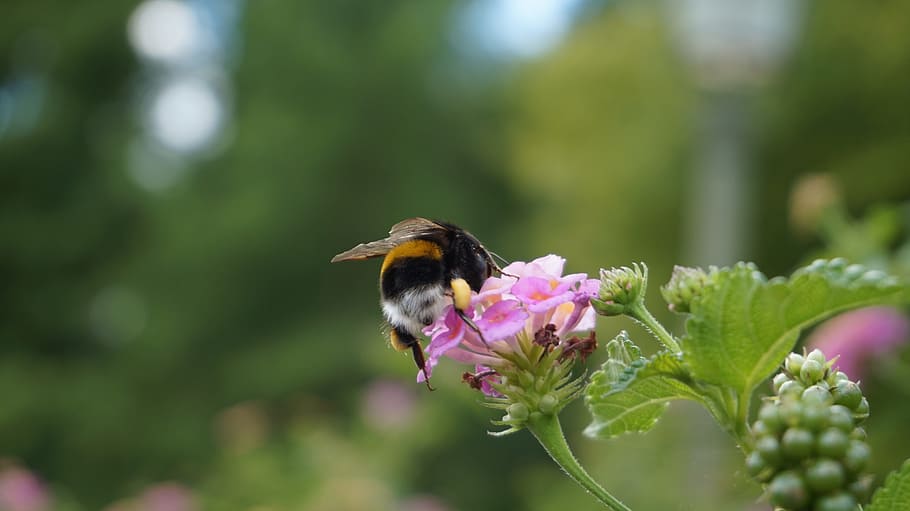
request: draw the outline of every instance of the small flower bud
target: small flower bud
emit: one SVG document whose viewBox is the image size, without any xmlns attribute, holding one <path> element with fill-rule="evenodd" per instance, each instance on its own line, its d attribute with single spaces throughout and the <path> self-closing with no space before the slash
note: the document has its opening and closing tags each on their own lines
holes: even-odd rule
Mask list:
<svg viewBox="0 0 910 511">
<path fill-rule="evenodd" d="M 817 502 L 815 509 L 819 511 L 854 511 L 857 507 L 857 501 L 852 495 L 844 491 L 840 491 L 833 494 L 820 497 Z"/>
<path fill-rule="evenodd" d="M 806 360 L 813 360 L 817 362 L 823 366 L 827 363 L 827 359 L 826 359 L 824 354 L 821 350 L 816 348 L 809 353 L 806 357 Z"/>
<path fill-rule="evenodd" d="M 552 415 L 556 410 L 559 403 L 559 399 L 557 395 L 553 393 L 548 393 L 541 397 L 538 405 L 538 409 L 545 415 Z"/>
<path fill-rule="evenodd" d="M 781 459 L 780 446 L 778 440 L 773 436 L 762 436 L 757 441 L 755 445 L 756 450 L 767 463 L 772 466 L 777 466 Z"/>
<path fill-rule="evenodd" d="M 818 436 L 816 444 L 816 449 L 819 455 L 831 458 L 839 459 L 845 454 L 850 442 L 848 435 L 841 430 L 836 428 L 828 428 Z"/>
<path fill-rule="evenodd" d="M 789 395 L 781 394 L 782 400 L 779 408 L 779 412 L 781 419 L 786 426 L 793 426 L 799 424 L 802 412 L 802 407 L 795 398 L 798 394 Z"/>
<path fill-rule="evenodd" d="M 848 381 L 849 379 L 848 375 L 841 371 L 830 371 L 827 379 L 828 383 L 833 386 L 837 384 L 838 382 L 843 381 Z"/>
<path fill-rule="evenodd" d="M 848 490 L 858 501 L 863 502 L 867 501 L 871 493 L 874 476 L 868 475 L 859 478 L 848 486 Z"/>
<path fill-rule="evenodd" d="M 793 460 L 797 460 L 805 458 L 811 453 L 814 441 L 814 438 L 810 431 L 799 428 L 790 428 L 784 434 L 781 441 L 781 450 L 784 457 Z"/>
<path fill-rule="evenodd" d="M 759 418 L 772 432 L 777 433 L 782 428 L 784 424 L 779 412 L 779 407 L 772 403 L 767 403 L 759 410 Z"/>
<path fill-rule="evenodd" d="M 754 477 L 759 477 L 760 474 L 768 469 L 768 465 L 758 451 L 754 451 L 746 458 L 746 467 L 749 474 Z"/>
<path fill-rule="evenodd" d="M 842 405 L 834 405 L 830 407 L 829 414 L 829 422 L 831 426 L 840 429 L 846 433 L 850 433 L 854 427 L 854 422 L 851 411 Z"/>
<path fill-rule="evenodd" d="M 752 433 L 757 436 L 774 435 L 775 433 L 770 427 L 770 426 L 761 420 L 758 420 L 753 423 L 752 428 Z"/>
<path fill-rule="evenodd" d="M 812 431 L 820 431 L 828 426 L 828 412 L 826 404 L 806 404 L 801 411 L 801 424 Z"/>
<path fill-rule="evenodd" d="M 800 367 L 799 377 L 805 385 L 812 385 L 820 381 L 824 377 L 825 369 L 825 363 L 823 362 L 819 363 L 818 361 L 811 359 L 806 359 L 801 368 Z"/>
<path fill-rule="evenodd" d="M 518 402 L 516 403 L 510 404 L 506 410 L 509 417 L 510 416 L 511 420 L 522 421 L 526 420 L 529 416 L 530 412 L 527 406 L 522 403 Z"/>
<path fill-rule="evenodd" d="M 644 297 L 644 293 L 647 283 L 647 266 L 643 264 L 633 264 L 632 268 L 627 267 L 613 268 L 609 270 L 601 269 L 600 274 L 600 289 L 597 297 L 591 299 L 591 303 L 597 312 L 603 315 L 612 316 L 624 314 L 631 306 L 642 303 Z"/>
<path fill-rule="evenodd" d="M 845 476 L 843 468 L 841 464 L 831 459 L 820 459 L 809 466 L 806 471 L 806 481 L 811 489 L 817 492 L 823 493 L 833 490 L 842 486 L 845 480 Z"/>
<path fill-rule="evenodd" d="M 782 373 L 778 373 L 772 380 L 772 389 L 775 394 L 779 393 L 780 388 L 783 383 L 790 380 L 786 374 Z"/>
<path fill-rule="evenodd" d="M 854 414 L 853 415 L 856 423 L 861 423 L 868 417 L 870 413 L 869 404 L 866 398 L 862 397 L 860 400 L 860 402 L 854 410 Z"/>
<path fill-rule="evenodd" d="M 669 282 L 665 285 L 661 287 L 661 294 L 673 312 L 683 313 L 690 312 L 692 302 L 700 298 L 703 289 L 710 281 L 710 275 L 700 268 L 693 268 L 681 266 L 675 266 Z"/>
<path fill-rule="evenodd" d="M 842 405 L 854 410 L 859 406 L 863 397 L 859 386 L 855 383 L 848 380 L 846 381 L 839 381 L 831 391 L 835 403 Z"/>
<path fill-rule="evenodd" d="M 823 405 L 830 404 L 832 401 L 831 393 L 826 389 L 818 385 L 812 385 L 805 390 L 801 395 L 802 402 L 809 405 L 813 404 L 818 405 Z"/>
<path fill-rule="evenodd" d="M 770 498 L 772 504 L 788 509 L 801 509 L 809 502 L 809 493 L 804 482 L 800 476 L 796 471 L 789 470 L 780 473 L 776 475 L 769 485 L 768 490 Z"/>
<path fill-rule="evenodd" d="M 869 446 L 864 442 L 856 440 L 851 440 L 843 459 L 844 466 L 853 473 L 857 473 L 863 470 L 868 463 L 871 454 Z"/>
<path fill-rule="evenodd" d="M 805 387 L 799 382 L 794 380 L 790 380 L 783 383 L 779 390 L 779 395 L 784 396 L 791 395 L 795 397 L 797 396 L 801 396 L 804 391 L 805 391 Z"/>
<path fill-rule="evenodd" d="M 791 375 L 795 376 L 799 376 L 803 364 L 805 360 L 803 356 L 796 353 L 790 353 L 785 360 L 784 364 L 786 369 Z"/>
</svg>

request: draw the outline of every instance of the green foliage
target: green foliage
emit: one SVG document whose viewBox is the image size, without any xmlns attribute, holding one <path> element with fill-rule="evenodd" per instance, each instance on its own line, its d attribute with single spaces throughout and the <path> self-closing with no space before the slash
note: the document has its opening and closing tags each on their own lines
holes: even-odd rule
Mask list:
<svg viewBox="0 0 910 511">
<path fill-rule="evenodd" d="M 882 487 L 875 493 L 871 503 L 866 509 L 866 511 L 905 511 L 910 510 L 910 459 L 904 463 L 900 469 L 890 474 Z"/>
<path fill-rule="evenodd" d="M 584 430 L 587 436 L 607 438 L 626 433 L 644 433 L 653 427 L 671 401 L 677 399 L 688 399 L 703 403 L 703 396 L 694 387 L 690 375 L 683 367 L 680 357 L 672 353 L 662 352 L 649 359 L 642 358 L 632 361 L 616 382 L 612 381 L 607 366 L 612 361 L 607 361 L 602 369 L 593 373 L 585 390 L 585 402 L 593 418 L 592 423 Z"/>
<path fill-rule="evenodd" d="M 839 311 L 887 301 L 898 297 L 906 291 L 892 279 L 879 272 L 868 271 L 858 265 L 848 266 L 841 260 L 816 262 L 795 272 L 789 280 L 779 279 L 767 280 L 754 265 L 742 264 L 718 271 L 699 299 L 692 306 L 692 315 L 686 322 L 687 335 L 682 342 L 686 360 L 696 378 L 719 385 L 731 387 L 741 395 L 748 395 L 762 381 L 770 375 L 792 349 L 802 329 Z"/>
<path fill-rule="evenodd" d="M 593 375 L 585 391 L 585 399 L 593 420 L 586 430 L 589 436 L 610 437 L 629 432 L 643 432 L 652 428 L 672 399 L 689 399 L 702 403 L 725 429 L 744 443 L 749 400 L 756 386 L 780 365 L 802 329 L 838 311 L 905 297 L 906 288 L 881 272 L 869 271 L 858 265 L 847 265 L 841 260 L 816 262 L 795 272 L 791 278 L 767 280 L 754 265 L 741 263 L 732 268 L 714 270 L 704 279 L 691 304 L 692 313 L 686 324 L 687 335 L 682 342 L 682 354 L 662 352 L 647 360 L 640 356 L 622 361 L 613 356 Z M 814 352 L 796 371 L 824 375 L 824 357 L 817 363 Z M 778 383 L 783 392 L 804 391 L 805 385 Z M 845 390 L 835 386 L 839 400 Z M 802 356 L 795 355 L 792 359 L 802 361 Z"/>
</svg>

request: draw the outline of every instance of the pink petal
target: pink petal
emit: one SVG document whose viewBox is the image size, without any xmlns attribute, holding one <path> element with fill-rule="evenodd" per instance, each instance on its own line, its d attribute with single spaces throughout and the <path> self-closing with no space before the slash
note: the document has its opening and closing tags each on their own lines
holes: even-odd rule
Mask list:
<svg viewBox="0 0 910 511">
<path fill-rule="evenodd" d="M 524 275 L 542 276 L 549 277 L 558 277 L 562 275 L 566 259 L 553 254 L 550 254 L 531 261 L 525 271 Z"/>
<path fill-rule="evenodd" d="M 486 309 L 481 317 L 476 323 L 483 333 L 487 342 L 491 342 L 511 337 L 523 329 L 525 322 L 529 315 L 521 306 L 520 302 L 513 300 L 503 300 L 493 304 L 490 308 Z"/>
</svg>

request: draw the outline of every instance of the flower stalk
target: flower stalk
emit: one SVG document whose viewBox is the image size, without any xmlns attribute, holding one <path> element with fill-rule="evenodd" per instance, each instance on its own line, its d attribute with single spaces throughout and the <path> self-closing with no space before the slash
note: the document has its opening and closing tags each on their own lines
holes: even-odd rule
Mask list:
<svg viewBox="0 0 910 511">
<path fill-rule="evenodd" d="M 647 309 L 645 305 L 645 292 L 647 287 L 648 267 L 642 262 L 629 267 L 611 268 L 610 270 L 602 269 L 600 275 L 600 289 L 597 297 L 591 299 L 591 303 L 598 313 L 605 316 L 625 315 L 634 319 L 644 326 L 652 335 L 668 349 L 675 353 L 681 353 L 681 348 L 676 340 L 653 316 Z"/>
<path fill-rule="evenodd" d="M 607 508 L 616 511 L 632 511 L 628 507 L 598 484 L 584 469 L 575 457 L 567 443 L 557 415 L 553 414 L 531 413 L 526 424 L 528 429 L 534 436 L 545 450 L 567 475 Z"/>
<path fill-rule="evenodd" d="M 662 324 L 657 321 L 643 303 L 636 303 L 628 308 L 626 315 L 634 319 L 644 326 L 652 335 L 668 349 L 676 353 L 681 353 L 682 351 L 680 346 L 676 340 L 666 329 Z"/>
</svg>

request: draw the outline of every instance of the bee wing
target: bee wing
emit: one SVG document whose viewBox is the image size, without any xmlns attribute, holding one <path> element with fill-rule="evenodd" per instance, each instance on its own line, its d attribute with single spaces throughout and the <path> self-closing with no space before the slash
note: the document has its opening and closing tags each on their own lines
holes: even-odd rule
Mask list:
<svg viewBox="0 0 910 511">
<path fill-rule="evenodd" d="M 358 245 L 333 257 L 331 263 L 350 260 L 361 260 L 384 255 L 403 242 L 444 228 L 435 222 L 422 218 L 410 218 L 395 224 L 391 229 L 387 238 Z"/>
<path fill-rule="evenodd" d="M 398 243 L 445 228 L 434 221 L 423 218 L 417 217 L 404 220 L 394 225 L 391 229 L 389 235 L 388 240 L 396 240 Z"/>
<path fill-rule="evenodd" d="M 335 255 L 331 260 L 332 263 L 337 262 L 351 260 L 361 260 L 384 255 L 397 245 L 388 239 L 384 239 L 366 243 L 362 243 L 344 252 Z"/>
</svg>

